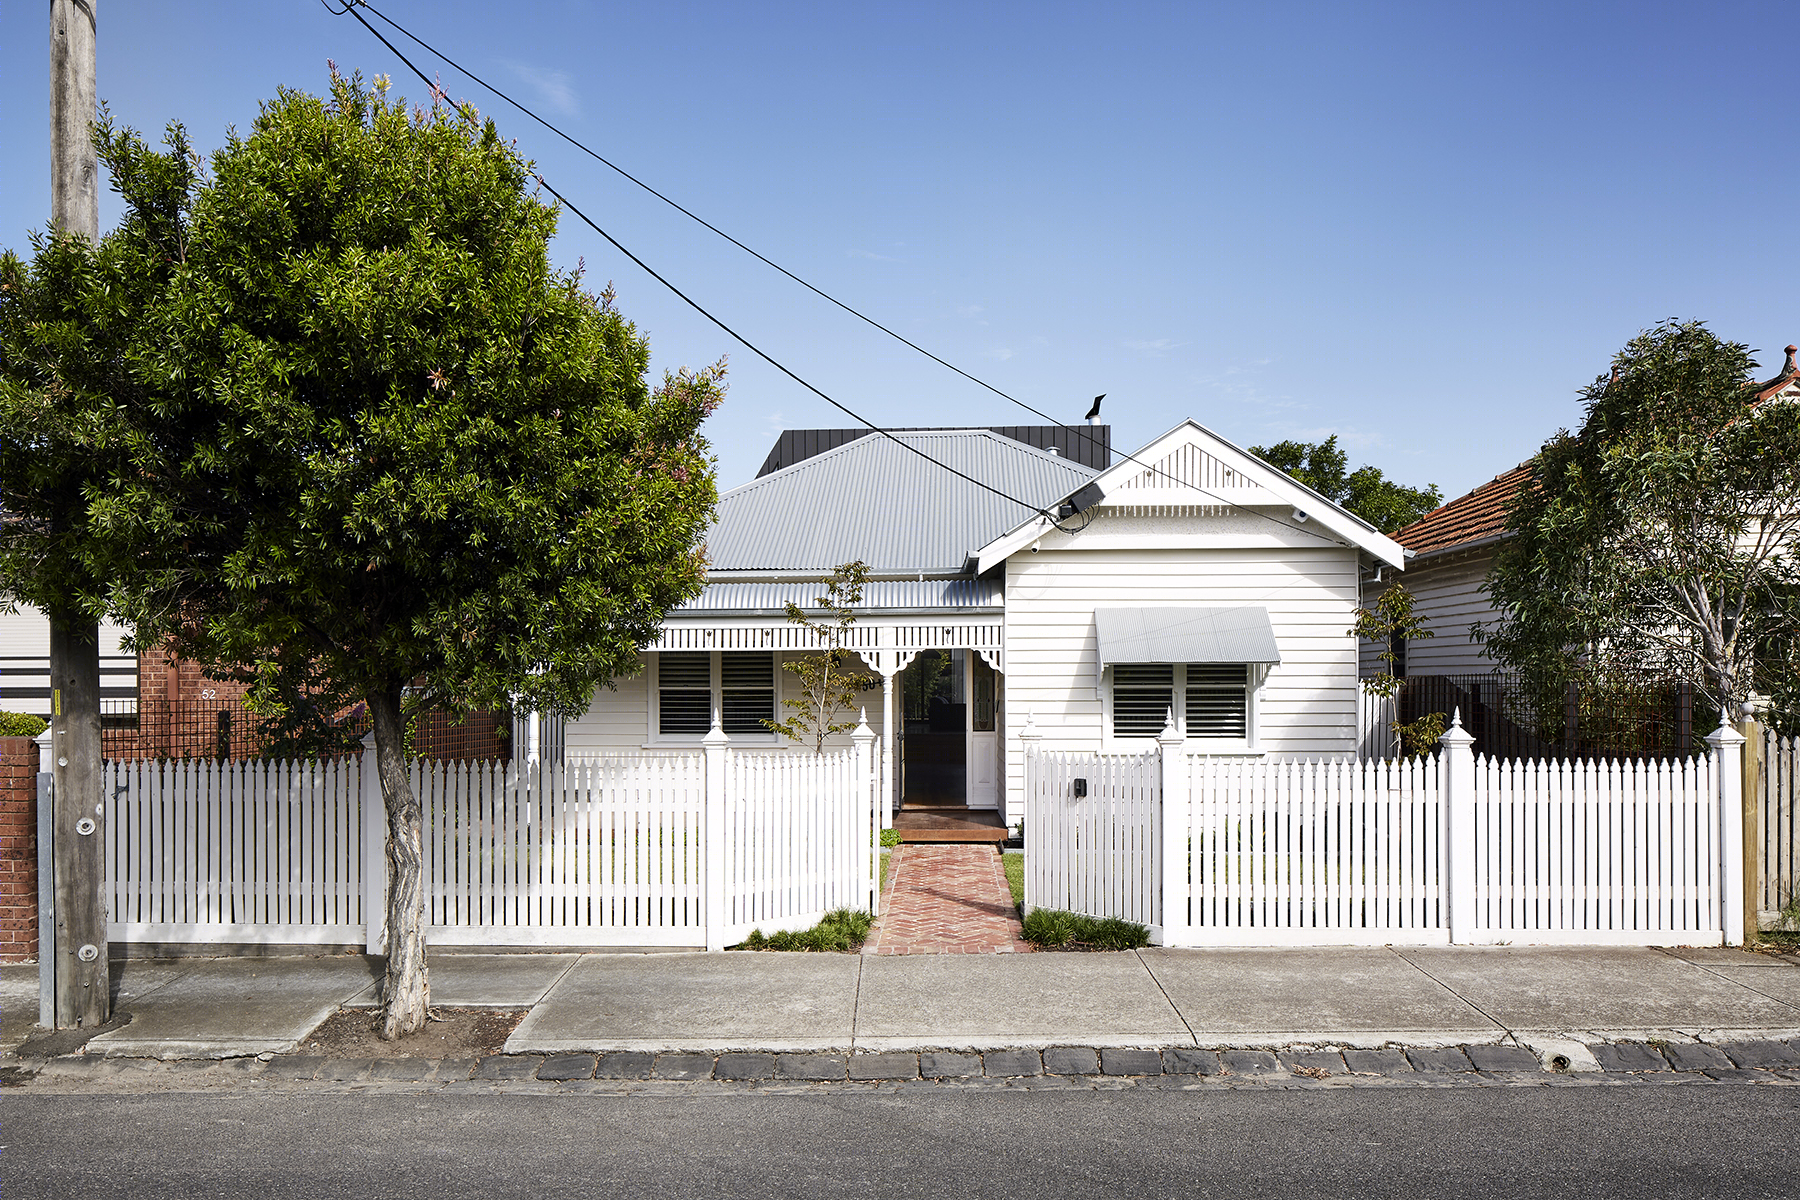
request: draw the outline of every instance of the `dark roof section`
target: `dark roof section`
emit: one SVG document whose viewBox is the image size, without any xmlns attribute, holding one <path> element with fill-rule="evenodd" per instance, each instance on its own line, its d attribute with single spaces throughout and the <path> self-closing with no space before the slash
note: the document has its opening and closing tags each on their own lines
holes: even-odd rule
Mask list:
<svg viewBox="0 0 1800 1200">
<path fill-rule="evenodd" d="M 1531 475 L 1531 464 L 1526 462 L 1434 510 L 1392 535 L 1395 540 L 1421 557 L 1467 545 L 1494 540 L 1506 534 L 1506 513 L 1520 487 Z"/>
<path fill-rule="evenodd" d="M 947 430 L 927 428 L 891 429 L 893 433 L 954 432 L 985 428 L 1003 436 L 1041 450 L 1056 449 L 1062 457 L 1100 471 L 1111 466 L 1110 425 L 973 427 Z M 781 433 L 757 474 L 758 478 L 870 434 L 871 430 L 865 428 L 785 430 Z"/>
<path fill-rule="evenodd" d="M 1785 348 L 1786 358 L 1784 367 L 1780 374 L 1765 383 L 1755 385 L 1755 399 L 1758 403 L 1790 387 L 1800 383 L 1800 368 L 1796 364 L 1796 354 L 1800 352 L 1800 347 L 1791 344 Z"/>
</svg>

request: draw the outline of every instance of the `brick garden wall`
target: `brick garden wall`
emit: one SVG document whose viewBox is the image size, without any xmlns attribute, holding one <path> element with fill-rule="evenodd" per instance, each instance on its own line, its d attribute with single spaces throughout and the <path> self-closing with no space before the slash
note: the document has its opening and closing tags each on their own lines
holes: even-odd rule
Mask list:
<svg viewBox="0 0 1800 1200">
<path fill-rule="evenodd" d="M 13 962 L 35 960 L 38 946 L 37 794 L 36 789 L 40 750 L 34 739 L 23 737 L 0 737 L 0 961 Z"/>
</svg>

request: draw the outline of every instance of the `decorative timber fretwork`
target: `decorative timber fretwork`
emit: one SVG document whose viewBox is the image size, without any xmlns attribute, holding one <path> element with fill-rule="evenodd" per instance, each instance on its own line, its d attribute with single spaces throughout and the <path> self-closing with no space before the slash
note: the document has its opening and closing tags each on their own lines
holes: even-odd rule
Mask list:
<svg viewBox="0 0 1800 1200">
<path fill-rule="evenodd" d="M 883 674 L 902 669 L 920 651 L 930 649 L 965 649 L 978 652 L 997 670 L 1003 670 L 1004 625 L 1000 619 L 934 621 L 915 617 L 900 621 L 860 616 L 857 623 L 843 632 L 842 645 L 857 652 L 874 669 Z M 648 647 L 653 650 L 808 650 L 821 646 L 816 634 L 804 627 L 769 618 L 728 618 L 709 621 L 671 621 L 664 626 L 660 640 Z"/>
</svg>

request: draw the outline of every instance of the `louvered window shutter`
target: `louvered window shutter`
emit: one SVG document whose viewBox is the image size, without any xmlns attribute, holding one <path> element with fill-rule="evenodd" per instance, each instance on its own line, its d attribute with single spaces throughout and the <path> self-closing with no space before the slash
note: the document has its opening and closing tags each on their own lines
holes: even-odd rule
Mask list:
<svg viewBox="0 0 1800 1200">
<path fill-rule="evenodd" d="M 704 735 L 710 730 L 712 719 L 711 656 L 706 652 L 668 652 L 661 655 L 658 666 L 659 732 L 665 735 Z"/>
<path fill-rule="evenodd" d="M 769 732 L 761 722 L 774 719 L 774 657 L 772 652 L 728 653 L 723 654 L 721 659 L 722 727 L 727 734 L 748 733 L 765 734 Z"/>
<path fill-rule="evenodd" d="M 1241 664 L 1190 664 L 1186 670 L 1185 713 L 1187 737 L 1242 740 L 1247 736 L 1247 668 Z"/>
<path fill-rule="evenodd" d="M 1113 669 L 1113 734 L 1117 737 L 1156 737 L 1164 730 L 1173 702 L 1173 667 L 1166 664 L 1114 664 Z"/>
</svg>

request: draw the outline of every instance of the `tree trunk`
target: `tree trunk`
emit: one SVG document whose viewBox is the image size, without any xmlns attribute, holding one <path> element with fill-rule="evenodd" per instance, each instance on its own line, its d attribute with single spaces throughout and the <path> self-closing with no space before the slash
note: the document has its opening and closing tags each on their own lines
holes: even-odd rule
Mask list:
<svg viewBox="0 0 1800 1200">
<path fill-rule="evenodd" d="M 386 911 L 387 959 L 379 1037 L 388 1041 L 419 1030 L 425 1023 L 430 1001 L 425 945 L 425 918 L 422 867 L 422 811 L 412 788 L 405 753 L 400 688 L 395 688 L 368 696 L 375 740 L 377 766 L 388 820 L 387 855 L 388 894 Z"/>
</svg>

